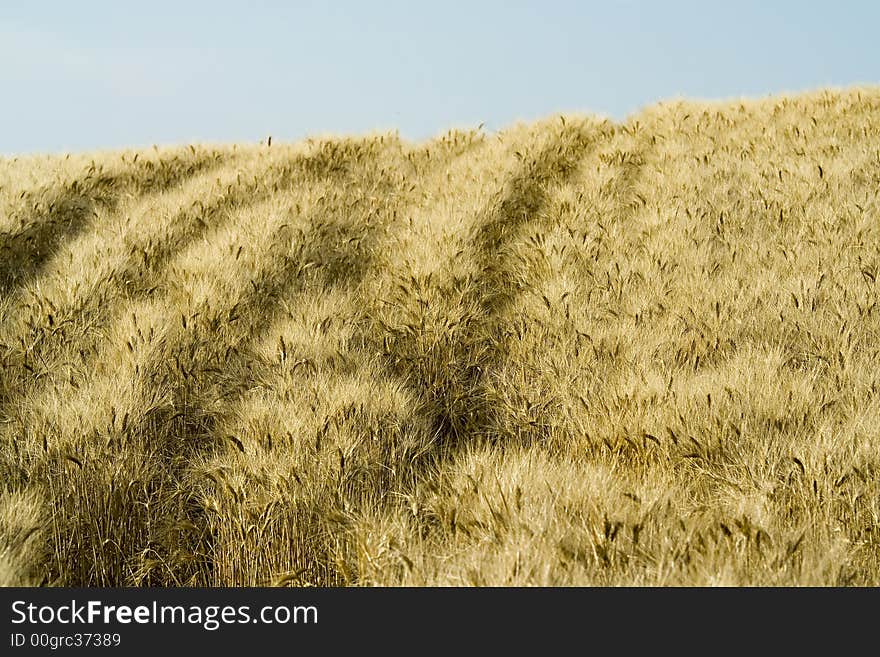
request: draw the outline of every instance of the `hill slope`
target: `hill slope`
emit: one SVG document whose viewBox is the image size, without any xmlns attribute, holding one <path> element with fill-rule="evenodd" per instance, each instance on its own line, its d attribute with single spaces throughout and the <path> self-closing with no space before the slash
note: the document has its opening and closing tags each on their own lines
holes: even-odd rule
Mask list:
<svg viewBox="0 0 880 657">
<path fill-rule="evenodd" d="M 101 585 L 342 584 L 880 584 L 880 306 L 880 89 L 862 89 L 729 104 L 666 103 L 650 108 L 623 124 L 582 117 L 559 117 L 493 134 L 453 132 L 426 144 L 408 144 L 391 135 L 255 147 L 188 148 L 0 161 L 0 580 L 5 583 Z"/>
</svg>

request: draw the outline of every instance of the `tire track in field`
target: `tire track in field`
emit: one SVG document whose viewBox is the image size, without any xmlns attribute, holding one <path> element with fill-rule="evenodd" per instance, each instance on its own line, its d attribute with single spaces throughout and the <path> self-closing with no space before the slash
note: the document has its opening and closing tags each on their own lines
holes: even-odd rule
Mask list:
<svg viewBox="0 0 880 657">
<path fill-rule="evenodd" d="M 212 535 L 208 532 L 204 509 L 199 506 L 200 491 L 207 482 L 193 480 L 188 465 L 218 448 L 229 448 L 231 439 L 216 432 L 217 412 L 209 407 L 213 399 L 222 399 L 222 405 L 232 403 L 251 382 L 254 357 L 251 346 L 262 338 L 271 325 L 279 300 L 306 286 L 324 288 L 355 285 L 368 269 L 372 250 L 379 240 L 381 230 L 394 218 L 382 216 L 386 199 L 400 194 L 406 181 L 391 168 L 381 167 L 375 161 L 385 148 L 384 144 L 378 152 L 369 153 L 364 162 L 358 162 L 344 175 L 339 175 L 331 191 L 341 190 L 340 195 L 323 202 L 311 212 L 306 228 L 298 236 L 296 249 L 292 254 L 283 248 L 270 250 L 269 263 L 251 283 L 252 290 L 229 307 L 228 312 L 239 317 L 235 334 L 231 340 L 205 347 L 204 341 L 217 332 L 210 325 L 201 338 L 195 335 L 176 352 L 180 357 L 175 365 L 184 379 L 173 380 L 179 372 L 159 366 L 152 387 L 171 387 L 175 403 L 159 414 L 163 421 L 178 425 L 178 434 L 190 444 L 174 448 L 175 456 L 189 452 L 180 469 L 170 474 L 185 493 L 190 519 L 198 531 L 181 538 L 204 558 L 200 575 L 202 583 L 214 581 L 211 575 Z M 183 408 L 175 413 L 168 419 L 168 412 Z M 231 488 L 224 491 L 234 495 Z"/>
<path fill-rule="evenodd" d="M 161 227 L 143 243 L 127 244 L 132 215 L 151 232 L 156 201 L 163 198 L 151 194 L 143 197 L 127 217 L 111 217 L 111 225 L 73 239 L 68 246 L 70 261 L 67 266 L 59 264 L 36 280 L 38 291 L 14 296 L 7 308 L 0 329 L 4 375 L 0 392 L 0 406 L 12 407 L 39 384 L 49 385 L 61 370 L 72 370 L 71 355 L 75 349 L 79 350 L 82 369 L 90 369 L 92 357 L 97 354 L 102 335 L 99 327 L 111 325 L 128 283 L 134 279 L 146 282 L 158 277 L 163 269 L 158 263 L 146 262 L 154 252 L 183 250 L 208 228 L 201 216 L 182 204 L 172 211 L 174 224 L 165 236 Z M 108 270 L 93 266 L 89 269 L 81 263 L 114 261 Z M 186 193 L 188 183 L 197 187 L 204 182 L 195 176 L 180 188 L 180 193 Z M 173 243 L 162 242 L 163 237 L 171 239 Z"/>
<path fill-rule="evenodd" d="M 61 246 L 85 230 L 98 208 L 114 209 L 125 192 L 136 195 L 161 193 L 178 185 L 194 175 L 221 165 L 228 156 L 218 151 L 194 150 L 192 156 L 181 157 L 178 153 L 160 156 L 157 162 L 147 159 L 137 160 L 137 156 L 118 171 L 105 173 L 93 165 L 80 177 L 61 185 L 25 195 L 22 210 L 13 214 L 27 213 L 20 230 L 0 233 L 0 292 L 7 296 L 37 276 L 45 264 Z"/>
<path fill-rule="evenodd" d="M 427 299 L 443 299 L 457 306 L 460 319 L 454 327 L 447 327 L 445 335 L 439 334 L 432 353 L 425 354 L 421 344 L 426 324 L 435 332 L 437 319 L 422 311 L 421 328 L 407 327 L 402 331 L 390 326 L 382 327 L 390 334 L 383 345 L 377 346 L 392 368 L 416 389 L 441 445 L 462 446 L 482 436 L 491 411 L 477 395 L 484 372 L 498 357 L 493 351 L 491 337 L 499 329 L 498 323 L 515 292 L 511 271 L 501 253 L 508 243 L 519 235 L 523 227 L 534 221 L 546 205 L 553 191 L 566 185 L 577 170 L 579 163 L 606 134 L 601 126 L 563 126 L 557 138 L 533 155 L 519 156 L 523 161 L 517 173 L 505 185 L 500 199 L 491 202 L 481 210 L 475 222 L 476 229 L 462 257 L 477 263 L 477 275 L 457 279 L 439 289 L 424 291 Z"/>
<path fill-rule="evenodd" d="M 473 399 L 478 400 L 475 423 L 482 428 L 478 433 L 492 441 L 512 439 L 505 413 L 522 413 L 514 424 L 524 428 L 517 439 L 528 437 L 530 445 L 538 436 L 545 437 L 552 422 L 547 423 L 553 408 L 563 401 L 549 386 L 541 396 L 529 393 L 529 385 L 543 378 L 544 362 L 540 351 L 527 351 L 522 358 L 510 359 L 511 347 L 519 351 L 519 345 L 533 329 L 551 339 L 577 333 L 568 320 L 560 334 L 555 332 L 556 323 L 540 321 L 528 311 L 529 297 L 541 297 L 548 313 L 564 313 L 567 321 L 579 302 L 590 306 L 592 296 L 569 295 L 566 304 L 552 302 L 541 290 L 546 283 L 566 276 L 565 266 L 561 261 L 550 267 L 545 250 L 549 236 L 555 232 L 564 245 L 560 254 L 569 246 L 574 254 L 582 246 L 576 238 L 578 221 L 588 221 L 593 225 L 581 227 L 583 234 L 617 232 L 624 234 L 627 248 L 636 248 L 643 236 L 637 218 L 646 201 L 637 189 L 645 173 L 645 157 L 651 147 L 646 141 L 646 132 L 630 124 L 605 131 L 598 144 L 577 164 L 581 168 L 555 186 L 555 191 L 563 195 L 568 191 L 582 203 L 590 199 L 587 216 L 578 213 L 579 206 L 565 200 L 559 207 L 535 212 L 535 219 L 524 224 L 519 235 L 499 245 L 490 229 L 489 237 L 482 245 L 482 253 L 500 252 L 501 256 L 488 262 L 487 293 L 482 297 L 484 311 L 493 318 L 481 330 L 481 350 L 486 356 L 473 387 Z M 498 384 L 498 375 L 511 366 L 518 371 L 521 388 L 508 378 Z M 590 271 L 583 271 L 594 287 L 601 284 Z M 576 220 L 574 224 L 562 225 L 567 215 Z M 623 280 L 615 280 L 622 293 Z M 591 168 L 594 164 L 598 166 L 595 176 Z"/>
<path fill-rule="evenodd" d="M 327 362 L 312 359 L 306 351 L 285 351 L 284 334 L 298 329 L 290 321 L 299 303 L 306 303 L 318 291 L 348 299 L 355 317 L 370 313 L 368 307 L 359 308 L 358 296 L 370 301 L 373 294 L 364 287 L 368 277 L 383 275 L 387 248 L 409 228 L 403 220 L 417 210 L 418 196 L 428 197 L 446 182 L 451 168 L 485 142 L 468 136 L 462 144 L 441 142 L 419 162 L 412 176 L 401 180 L 402 192 L 394 202 L 378 208 L 376 226 L 362 242 L 371 242 L 366 248 L 372 255 L 357 267 L 346 267 L 343 275 L 305 282 L 292 292 L 302 297 L 290 299 L 292 308 L 275 322 L 270 332 L 280 334 L 280 361 L 253 352 L 250 369 L 237 387 L 226 385 L 233 393 L 215 432 L 217 441 L 222 441 L 221 431 L 240 437 L 238 449 L 229 445 L 204 465 L 203 472 L 217 485 L 205 492 L 207 505 L 216 510 L 209 519 L 215 539 L 213 583 L 241 585 L 267 584 L 278 576 L 295 572 L 305 581 L 337 585 L 345 579 L 334 567 L 333 515 L 341 516 L 370 499 L 380 499 L 395 490 L 395 474 L 409 454 L 394 415 L 399 409 L 380 407 L 335 406 L 333 389 L 350 385 L 355 372 L 364 387 L 381 388 L 395 385 L 358 358 L 363 354 L 357 339 L 344 341 L 336 355 Z M 298 389 L 325 390 L 314 398 L 310 428 L 315 431 L 314 443 L 303 436 L 285 438 L 274 429 L 255 435 L 250 429 L 249 401 L 266 393 L 278 399 L 279 408 L 274 417 L 284 414 L 291 384 Z M 293 472 L 296 483 L 282 501 L 275 490 L 267 492 L 263 466 L 278 472 Z M 248 505 L 255 520 L 242 525 L 241 505 Z M 315 253 L 326 252 L 326 245 L 320 244 Z M 319 332 L 330 329 L 322 323 Z M 370 429 L 375 421 L 381 429 Z M 274 502 L 265 503 L 268 494 Z"/>
<path fill-rule="evenodd" d="M 610 128 L 583 139 L 576 135 L 563 135 L 562 144 L 551 144 L 524 162 L 519 173 L 509 182 L 501 199 L 487 205 L 480 214 L 473 239 L 465 253 L 477 264 L 480 272 L 474 279 L 453 284 L 446 294 L 461 299 L 460 304 L 471 312 L 452 328 L 457 337 L 444 343 L 439 354 L 419 354 L 418 338 L 408 334 L 412 328 L 423 333 L 444 330 L 428 320 L 394 336 L 391 349 L 384 350 L 393 363 L 401 363 L 411 372 L 407 378 L 418 386 L 426 414 L 432 418 L 439 440 L 436 446 L 413 464 L 417 485 L 401 491 L 404 499 L 412 500 L 412 509 L 401 510 L 404 519 L 417 517 L 414 537 L 444 530 L 446 519 L 418 514 L 418 491 L 434 491 L 462 450 L 478 443 L 503 441 L 498 450 L 510 444 L 503 430 L 506 408 L 500 406 L 492 389 L 493 373 L 505 366 L 508 355 L 504 345 L 518 317 L 524 296 L 532 294 L 536 281 L 523 273 L 523 245 L 530 234 L 554 229 L 558 221 L 556 214 L 565 210 L 552 202 L 558 195 L 582 185 L 596 185 L 595 194 L 607 199 L 612 213 L 607 219 L 626 227 L 639 209 L 637 186 L 642 172 L 628 140 L 608 160 L 620 159 L 620 163 L 604 162 L 618 172 L 608 180 L 591 180 L 589 168 L 617 144 L 618 128 Z M 419 297 L 429 302 L 437 296 L 423 286 Z M 433 370 L 429 361 L 451 364 L 449 369 Z M 536 361 L 525 361 L 540 365 L 540 354 L 535 353 Z M 533 274 L 547 275 L 538 268 Z M 451 533 L 457 532 L 452 519 Z"/>
<path fill-rule="evenodd" d="M 348 166 L 316 167 L 312 170 L 330 176 L 340 194 L 327 193 L 298 223 L 306 225 L 296 232 L 276 224 L 279 233 L 268 246 L 257 245 L 258 256 L 252 260 L 256 270 L 249 283 L 231 298 L 210 301 L 182 318 L 168 317 L 176 328 L 169 331 L 140 370 L 137 386 L 143 390 L 143 397 L 155 401 L 136 418 L 124 418 L 111 439 L 121 458 L 150 459 L 157 467 L 143 484 L 144 495 L 157 501 L 152 512 L 137 514 L 137 521 L 126 529 L 126 540 L 113 543 L 125 546 L 125 555 L 115 554 L 115 547 L 105 553 L 102 536 L 68 536 L 75 546 L 60 553 L 99 551 L 98 563 L 104 560 L 117 565 L 110 573 L 115 579 L 150 584 L 208 581 L 211 566 L 208 560 L 210 541 L 188 467 L 194 458 L 217 448 L 214 432 L 215 412 L 210 406 L 235 389 L 235 378 L 249 366 L 248 342 L 266 330 L 275 305 L 291 286 L 315 269 L 317 282 L 330 285 L 345 281 L 345 270 L 357 271 L 375 225 L 371 220 L 375 203 L 392 192 L 396 183 L 391 172 L 376 165 L 382 149 L 359 146 L 335 153 L 333 159 L 348 158 Z M 79 582 L 110 581 L 97 566 L 76 575 Z M 75 513 L 61 525 L 76 525 Z M 129 563 L 127 576 L 121 568 Z M 362 202 L 372 196 L 374 203 Z M 137 508 L 130 499 L 128 508 Z"/>
<path fill-rule="evenodd" d="M 355 193 L 353 198 L 342 205 L 341 220 L 330 207 L 315 213 L 320 219 L 310 222 L 313 230 L 299 241 L 305 246 L 299 257 L 299 270 L 317 262 L 309 274 L 284 283 L 277 296 L 289 298 L 295 294 L 321 290 L 326 293 L 341 289 L 356 294 L 362 282 L 373 269 L 376 255 L 388 241 L 388 233 L 402 229 L 406 212 L 415 201 L 421 185 L 400 172 L 409 168 L 402 158 L 392 165 L 369 167 L 353 180 L 373 179 L 372 187 Z M 246 391 L 267 375 L 268 364 L 254 352 L 255 345 L 262 341 L 276 318 L 271 314 L 246 310 L 241 315 L 250 317 L 247 332 L 248 340 L 240 346 L 231 346 L 231 354 L 226 356 L 227 370 L 200 379 L 213 381 L 212 385 L 224 399 L 226 417 L 234 416 Z M 235 469 L 238 459 L 264 446 L 231 438 L 219 430 L 218 415 L 213 414 L 210 422 L 200 427 L 205 439 L 220 447 L 208 490 L 204 479 L 194 487 L 212 499 L 211 487 L 218 515 L 224 509 L 233 514 L 232 522 L 238 521 L 247 497 L 247 488 L 230 482 L 223 474 L 227 465 Z M 295 509 L 292 516 L 284 505 L 272 507 L 259 521 L 265 527 L 280 515 L 298 527 L 298 544 L 308 543 L 311 548 L 316 548 L 305 531 L 309 528 L 326 527 L 327 518 L 316 520 L 326 509 Z M 210 583 L 248 583 L 235 564 L 228 560 L 216 565 Z M 321 581 L 335 581 L 332 572 L 322 571 L 328 548 L 299 557 L 307 560 L 307 569 Z M 432 163 L 416 168 L 415 179 L 431 174 L 449 160 L 436 158 Z M 357 464 L 357 458 L 349 460 L 348 471 L 341 465 L 339 487 L 349 489 L 356 485 L 351 482 L 352 460 Z M 302 370 L 303 382 L 319 376 L 317 368 L 306 362 Z M 303 482 L 317 489 L 335 486 L 335 482 L 320 478 Z M 218 528 L 207 534 L 213 538 L 216 531 L 229 529 L 220 517 L 209 520 L 208 524 Z M 206 546 L 205 553 L 217 554 L 219 546 Z M 246 531 L 241 540 L 246 544 L 251 535 Z M 268 549 L 266 545 L 254 545 L 252 549 Z M 287 546 L 281 550 L 289 554 L 292 547 Z M 283 458 L 283 454 L 276 452 L 274 458 Z"/>
<path fill-rule="evenodd" d="M 335 148 L 326 144 L 315 150 L 294 154 L 280 162 L 268 159 L 243 178 L 240 172 L 234 177 L 227 173 L 225 182 L 218 178 L 219 190 L 213 187 L 208 197 L 179 208 L 166 223 L 166 227 L 128 246 L 128 252 L 119 258 L 119 264 L 98 280 L 84 282 L 89 291 L 68 303 L 41 298 L 39 304 L 29 304 L 32 315 L 29 335 L 8 335 L 3 337 L 7 353 L 3 358 L 5 382 L 0 388 L 0 409 L 4 403 L 13 404 L 31 387 L 31 382 L 65 368 L 50 359 L 52 351 L 79 349 L 80 360 L 77 369 L 88 372 L 97 353 L 104 333 L 98 329 L 84 335 L 83 326 L 101 327 L 111 325 L 123 300 L 145 298 L 155 293 L 162 284 L 170 262 L 209 232 L 222 226 L 234 212 L 254 206 L 296 183 L 298 177 L 309 175 L 320 177 L 341 173 L 339 169 L 330 169 Z M 82 335 L 76 343 L 72 343 L 72 332 Z M 143 213 L 150 214 L 148 198 Z"/>
</svg>

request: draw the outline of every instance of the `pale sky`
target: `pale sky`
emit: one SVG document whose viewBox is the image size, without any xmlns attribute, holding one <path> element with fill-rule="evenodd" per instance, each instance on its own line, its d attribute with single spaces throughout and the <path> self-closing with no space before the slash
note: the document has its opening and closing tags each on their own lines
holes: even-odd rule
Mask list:
<svg viewBox="0 0 880 657">
<path fill-rule="evenodd" d="M 825 86 L 880 83 L 880 2 L 709 1 L 544 1 L 349 2 L 194 2 L 178 1 L 54 2 L 6 0 L 0 4 L 0 154 L 73 151 L 195 142 L 255 142 L 270 134 L 278 141 L 319 134 L 353 134 L 396 128 L 405 139 L 425 139 L 453 127 L 474 127 L 482 122 L 490 130 L 560 112 L 596 113 L 618 119 L 659 100 L 681 97 L 718 99 L 807 90 Z"/>
</svg>

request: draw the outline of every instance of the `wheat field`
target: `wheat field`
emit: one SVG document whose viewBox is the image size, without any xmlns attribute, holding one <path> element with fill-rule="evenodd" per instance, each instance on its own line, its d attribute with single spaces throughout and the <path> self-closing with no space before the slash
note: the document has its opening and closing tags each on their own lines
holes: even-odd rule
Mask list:
<svg viewBox="0 0 880 657">
<path fill-rule="evenodd" d="M 589 116 L 558 116 L 492 133 L 456 130 L 424 143 L 408 143 L 394 133 L 278 144 L 160 148 L 83 155 L 0 157 L 0 583 L 7 585 L 149 586 L 880 585 L 880 88 L 851 88 L 736 102 L 664 101 L 620 123 Z"/>
</svg>

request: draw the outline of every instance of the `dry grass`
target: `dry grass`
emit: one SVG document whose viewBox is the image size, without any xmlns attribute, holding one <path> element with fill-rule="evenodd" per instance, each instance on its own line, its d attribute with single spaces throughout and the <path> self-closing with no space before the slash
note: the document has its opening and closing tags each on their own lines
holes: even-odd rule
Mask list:
<svg viewBox="0 0 880 657">
<path fill-rule="evenodd" d="M 425 144 L 406 144 L 393 134 L 256 147 L 193 148 L 0 161 L 0 584 L 151 585 L 880 585 L 880 307 L 880 89 L 854 89 L 738 103 L 656 105 L 622 124 L 586 117 L 557 117 L 497 133 L 453 132 Z"/>
</svg>

